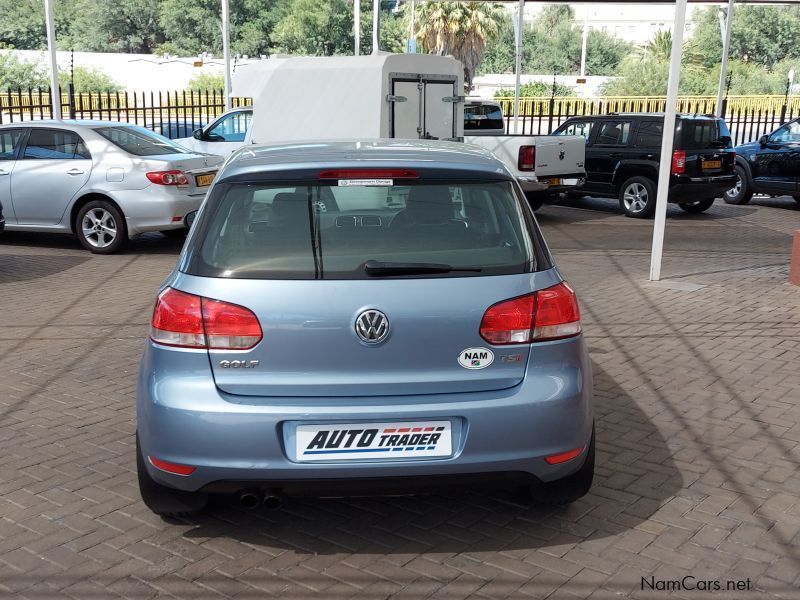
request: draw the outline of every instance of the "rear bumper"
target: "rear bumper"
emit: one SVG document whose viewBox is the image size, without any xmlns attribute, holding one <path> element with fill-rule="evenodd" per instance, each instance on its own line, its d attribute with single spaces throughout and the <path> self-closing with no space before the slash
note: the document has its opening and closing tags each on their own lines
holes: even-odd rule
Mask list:
<svg viewBox="0 0 800 600">
<path fill-rule="evenodd" d="M 129 237 L 148 232 L 183 228 L 186 214 L 199 209 L 206 193 L 196 193 L 190 194 L 178 188 L 171 188 L 167 186 L 150 185 L 146 189 L 118 191 L 114 193 L 114 199 L 120 206 L 125 216 Z"/>
<path fill-rule="evenodd" d="M 681 202 L 722 197 L 726 191 L 735 186 L 737 179 L 735 174 L 715 176 L 703 177 L 677 177 L 673 178 L 673 184 L 670 189 L 669 201 L 678 203 Z"/>
<path fill-rule="evenodd" d="M 524 192 L 544 192 L 550 194 L 556 194 L 574 190 L 582 186 L 585 182 L 585 175 L 581 173 L 555 176 L 551 178 L 545 177 L 537 177 L 534 175 L 520 175 L 517 178 Z"/>
<path fill-rule="evenodd" d="M 249 485 L 312 488 L 317 484 L 346 488 L 346 482 L 395 478 L 482 476 L 493 477 L 512 472 L 535 481 L 546 482 L 566 477 L 582 467 L 587 450 L 571 461 L 550 466 L 543 457 L 587 446 L 592 432 L 592 381 L 590 364 L 583 339 L 579 337 L 539 345 L 532 351 L 524 382 L 512 388 L 490 392 L 404 396 L 304 398 L 292 397 L 270 399 L 270 403 L 250 404 L 251 398 L 225 394 L 216 389 L 205 352 L 170 350 L 148 342 L 140 371 L 137 400 L 137 428 L 144 455 L 197 468 L 190 476 L 178 476 L 147 466 L 151 477 L 164 485 L 191 491 L 203 489 L 235 491 Z M 453 456 L 443 458 L 342 461 L 319 463 L 301 463 L 290 460 L 293 425 L 300 423 L 358 423 L 446 419 L 453 423 Z"/>
</svg>

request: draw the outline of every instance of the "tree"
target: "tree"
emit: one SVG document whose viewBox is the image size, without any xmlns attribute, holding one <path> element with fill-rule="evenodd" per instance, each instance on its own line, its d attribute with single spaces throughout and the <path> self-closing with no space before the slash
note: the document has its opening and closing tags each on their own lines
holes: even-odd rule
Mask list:
<svg viewBox="0 0 800 600">
<path fill-rule="evenodd" d="M 73 48 L 87 51 L 104 52 L 150 53 L 159 45 L 165 41 L 164 31 L 160 24 L 162 0 L 127 0 L 121 3 L 116 0 L 74 0 L 74 18 L 68 31 L 59 38 L 59 45 L 63 48 Z"/>
<path fill-rule="evenodd" d="M 502 8 L 494 4 L 463 2 L 425 2 L 417 6 L 416 20 L 419 25 L 415 33 L 418 40 L 426 52 L 442 55 L 452 55 L 464 64 L 465 87 L 471 88 L 473 77 L 482 61 L 489 41 L 498 35 L 502 21 Z"/>
<path fill-rule="evenodd" d="M 224 90 L 224 73 L 200 73 L 191 77 L 187 85 L 186 90 L 199 91 L 207 91 Z"/>
<path fill-rule="evenodd" d="M 92 92 L 114 92 L 123 91 L 123 86 L 101 70 L 82 66 L 78 66 L 73 68 L 72 79 L 75 93 Z M 59 84 L 64 91 L 70 81 L 70 73 L 65 70 L 59 70 Z"/>
<path fill-rule="evenodd" d="M 737 6 L 734 13 L 730 52 L 731 58 L 771 69 L 781 60 L 786 59 L 800 58 L 800 7 L 764 6 Z M 694 50 L 702 59 L 703 64 L 709 68 L 720 62 L 722 51 L 722 43 L 716 7 L 710 7 L 697 13 L 695 29 L 691 41 Z"/>
<path fill-rule="evenodd" d="M 45 88 L 49 86 L 49 72 L 42 62 L 37 62 L 21 60 L 12 52 L 4 52 L 0 54 L 0 89 L 13 89 L 20 88 L 24 89 L 33 88 Z"/>
<path fill-rule="evenodd" d="M 352 54 L 354 41 L 352 3 L 346 0 L 330 0 L 322 5 L 316 0 L 293 0 L 290 12 L 276 27 L 274 35 L 279 50 L 285 53 L 318 56 L 329 56 L 337 54 Z"/>
<path fill-rule="evenodd" d="M 524 84 L 520 86 L 520 97 L 549 97 L 552 95 L 559 97 L 569 97 L 577 95 L 573 87 L 559 83 L 555 83 L 555 91 L 553 84 L 541 81 L 532 81 Z M 494 94 L 494 98 L 505 98 L 509 97 L 513 98 L 515 94 L 513 89 L 499 89 Z"/>
</svg>

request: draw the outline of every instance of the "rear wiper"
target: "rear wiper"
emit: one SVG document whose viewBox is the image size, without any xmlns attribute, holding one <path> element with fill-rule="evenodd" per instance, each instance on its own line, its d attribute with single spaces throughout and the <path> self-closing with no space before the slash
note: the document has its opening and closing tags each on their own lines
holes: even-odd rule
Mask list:
<svg viewBox="0 0 800 600">
<path fill-rule="evenodd" d="M 454 267 L 448 264 L 432 263 L 412 263 L 390 262 L 381 262 L 374 260 L 370 260 L 364 263 L 364 269 L 367 275 L 371 277 L 393 276 L 406 275 L 441 274 L 453 272 L 481 272 L 483 269 L 476 267 Z"/>
</svg>

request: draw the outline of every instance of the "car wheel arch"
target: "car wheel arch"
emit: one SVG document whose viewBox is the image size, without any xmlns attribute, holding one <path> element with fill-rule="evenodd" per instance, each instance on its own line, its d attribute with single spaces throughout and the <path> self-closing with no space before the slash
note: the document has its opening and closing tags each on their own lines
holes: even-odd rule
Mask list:
<svg viewBox="0 0 800 600">
<path fill-rule="evenodd" d="M 106 201 L 113 205 L 120 213 L 125 218 L 125 213 L 117 202 L 111 197 L 104 193 L 90 192 L 82 195 L 75 201 L 70 209 L 70 215 L 69 226 L 72 233 L 76 233 L 76 220 L 81 208 L 90 202 L 97 200 Z"/>
<path fill-rule="evenodd" d="M 658 169 L 646 164 L 638 165 L 624 165 L 614 171 L 612 180 L 615 194 L 618 194 L 620 186 L 626 181 L 632 177 L 640 176 L 648 178 L 655 182 L 658 182 Z"/>
<path fill-rule="evenodd" d="M 753 178 L 752 170 L 748 161 L 742 156 L 737 154 L 736 159 L 736 165 L 741 166 L 744 170 L 747 177 L 747 183 L 752 187 L 754 183 Z"/>
</svg>

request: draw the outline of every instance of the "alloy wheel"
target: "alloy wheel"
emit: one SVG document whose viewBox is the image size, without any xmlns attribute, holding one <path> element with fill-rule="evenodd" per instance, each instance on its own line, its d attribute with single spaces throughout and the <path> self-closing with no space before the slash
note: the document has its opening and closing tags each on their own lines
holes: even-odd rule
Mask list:
<svg viewBox="0 0 800 600">
<path fill-rule="evenodd" d="M 623 200 L 626 210 L 632 213 L 638 213 L 642 211 L 646 208 L 648 200 L 648 194 L 647 190 L 643 184 L 636 182 L 629 185 L 625 190 L 623 196 Z"/>
<path fill-rule="evenodd" d="M 81 223 L 83 235 L 86 240 L 92 247 L 99 248 L 104 248 L 110 245 L 116 240 L 118 233 L 117 224 L 113 215 L 108 211 L 100 207 L 89 210 L 84 216 Z"/>
</svg>

